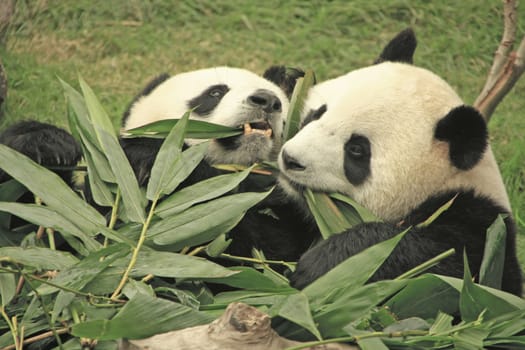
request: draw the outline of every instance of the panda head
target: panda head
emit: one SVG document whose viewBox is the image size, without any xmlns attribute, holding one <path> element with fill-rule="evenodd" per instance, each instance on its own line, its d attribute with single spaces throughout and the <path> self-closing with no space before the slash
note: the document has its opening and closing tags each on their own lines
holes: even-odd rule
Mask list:
<svg viewBox="0 0 525 350">
<path fill-rule="evenodd" d="M 348 195 L 383 219 L 396 219 L 406 215 L 428 197 L 443 191 L 468 188 L 490 197 L 507 207 L 508 202 L 498 169 L 487 143 L 487 128 L 481 115 L 473 107 L 467 107 L 449 85 L 430 71 L 403 63 L 386 62 L 354 71 L 328 82 L 322 90 L 325 95 L 333 87 L 338 95 L 313 113 L 302 129 L 284 145 L 279 156 L 279 166 L 281 170 L 281 185 L 289 194 L 296 195 L 305 187 L 322 192 L 337 192 Z"/>
<path fill-rule="evenodd" d="M 211 163 L 226 163 L 249 164 L 263 160 L 275 159 L 281 144 L 283 121 L 288 111 L 289 103 L 286 92 L 291 91 L 297 77 L 287 77 L 283 67 L 271 67 L 263 77 L 244 69 L 225 67 L 216 67 L 187 72 L 173 76 L 163 75 L 151 82 L 139 96 L 132 102 L 123 119 L 123 129 L 127 130 L 163 119 L 180 118 L 187 110 L 192 110 L 190 118 L 232 127 L 242 127 L 245 131 L 242 135 L 211 141 L 206 158 Z M 199 142 L 199 140 L 187 140 L 188 145 Z"/>
</svg>

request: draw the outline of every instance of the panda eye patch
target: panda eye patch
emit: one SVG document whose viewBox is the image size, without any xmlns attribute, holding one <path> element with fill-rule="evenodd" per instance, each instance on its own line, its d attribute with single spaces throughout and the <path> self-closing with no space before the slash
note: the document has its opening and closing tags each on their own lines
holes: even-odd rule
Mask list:
<svg viewBox="0 0 525 350">
<path fill-rule="evenodd" d="M 363 135 L 355 134 L 344 144 L 344 171 L 349 182 L 356 186 L 361 184 L 369 177 L 371 172 L 370 168 L 371 150 L 369 139 Z"/>
<path fill-rule="evenodd" d="M 203 116 L 210 114 L 217 106 L 226 93 L 229 91 L 229 86 L 222 84 L 218 84 L 209 87 L 200 94 L 189 101 L 188 104 L 189 109 L 193 109 L 196 114 Z"/>
</svg>

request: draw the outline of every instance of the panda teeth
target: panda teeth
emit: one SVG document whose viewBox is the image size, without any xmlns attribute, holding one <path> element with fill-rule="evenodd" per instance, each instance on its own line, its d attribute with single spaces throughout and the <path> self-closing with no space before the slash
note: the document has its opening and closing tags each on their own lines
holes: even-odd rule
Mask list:
<svg viewBox="0 0 525 350">
<path fill-rule="evenodd" d="M 245 123 L 244 125 L 243 123 L 244 133 L 246 135 L 247 135 L 255 133 L 261 134 L 267 137 L 271 137 L 272 135 L 272 129 L 270 128 L 264 129 L 252 128 L 252 127 L 249 123 Z"/>
</svg>

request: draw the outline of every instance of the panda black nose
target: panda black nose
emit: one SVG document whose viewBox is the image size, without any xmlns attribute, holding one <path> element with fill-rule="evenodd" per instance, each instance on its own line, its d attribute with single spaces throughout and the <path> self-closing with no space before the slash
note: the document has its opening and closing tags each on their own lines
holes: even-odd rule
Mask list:
<svg viewBox="0 0 525 350">
<path fill-rule="evenodd" d="M 257 90 L 254 94 L 248 97 L 248 103 L 255 107 L 261 108 L 264 112 L 268 113 L 279 112 L 282 110 L 282 104 L 279 98 L 272 92 L 268 90 Z"/>
<path fill-rule="evenodd" d="M 302 171 L 305 170 L 305 166 L 304 166 L 297 160 L 291 156 L 283 149 L 282 152 L 281 156 L 282 158 L 283 164 L 286 170 Z"/>
</svg>

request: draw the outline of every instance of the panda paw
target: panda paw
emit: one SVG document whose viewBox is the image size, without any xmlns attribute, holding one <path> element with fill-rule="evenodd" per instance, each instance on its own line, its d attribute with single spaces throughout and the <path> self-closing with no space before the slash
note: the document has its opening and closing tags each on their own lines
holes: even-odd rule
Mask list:
<svg viewBox="0 0 525 350">
<path fill-rule="evenodd" d="M 33 121 L 22 121 L 7 128 L 0 136 L 0 143 L 5 145 L 27 156 L 36 162 L 44 166 L 71 166 L 76 164 L 82 156 L 80 147 L 76 141 L 69 133 L 62 129 L 49 124 Z"/>
</svg>

